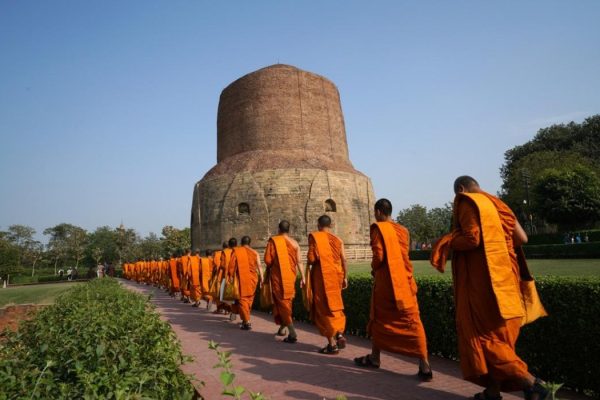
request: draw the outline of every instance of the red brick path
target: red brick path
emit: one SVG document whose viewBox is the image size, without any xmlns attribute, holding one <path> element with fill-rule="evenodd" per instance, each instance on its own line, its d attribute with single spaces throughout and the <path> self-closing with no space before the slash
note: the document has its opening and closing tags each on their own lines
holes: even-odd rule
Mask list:
<svg viewBox="0 0 600 400">
<path fill-rule="evenodd" d="M 347 348 L 337 356 L 320 355 L 316 351 L 325 345 L 325 341 L 311 324 L 296 323 L 299 341 L 295 344 L 285 344 L 275 334 L 277 328 L 269 314 L 256 312 L 252 316 L 253 331 L 240 331 L 238 321 L 230 322 L 227 316 L 213 314 L 202 308 L 194 308 L 170 297 L 163 291 L 153 287 L 122 281 L 125 286 L 139 292 L 152 295 L 152 301 L 163 318 L 170 323 L 182 343 L 184 354 L 194 356 L 194 362 L 184 365 L 182 369 L 187 373 L 193 374 L 206 385 L 200 391 L 206 399 L 220 399 L 222 387 L 218 379 L 220 371 L 212 368 L 217 362 L 215 352 L 208 349 L 208 341 L 213 340 L 221 344 L 223 349 L 232 351 L 232 360 L 236 376 L 235 383 L 254 391 L 261 391 L 271 399 L 288 399 L 311 400 L 333 399 L 342 394 L 349 399 L 408 399 L 431 400 L 440 399 L 451 400 L 466 399 L 482 389 L 461 379 L 457 362 L 433 356 L 431 363 L 434 373 L 434 380 L 429 383 L 422 383 L 416 378 L 417 366 L 416 360 L 391 354 L 382 354 L 382 366 L 380 370 L 364 369 L 354 366 L 352 358 L 367 354 L 371 346 L 368 340 L 350 336 Z M 504 394 L 504 400 L 513 400 L 522 398 L 519 392 L 512 395 Z"/>
</svg>

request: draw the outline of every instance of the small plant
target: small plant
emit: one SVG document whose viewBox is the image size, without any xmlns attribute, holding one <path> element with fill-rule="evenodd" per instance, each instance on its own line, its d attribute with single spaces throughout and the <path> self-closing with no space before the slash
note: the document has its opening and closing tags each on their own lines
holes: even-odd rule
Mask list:
<svg viewBox="0 0 600 400">
<path fill-rule="evenodd" d="M 560 400 L 556 395 L 558 391 L 563 385 L 562 383 L 560 384 L 551 382 L 547 382 L 542 385 L 542 386 L 550 392 L 549 399 L 550 400 Z"/>
<path fill-rule="evenodd" d="M 213 350 L 216 352 L 219 362 L 212 368 L 221 368 L 220 380 L 223 386 L 222 394 L 225 396 L 229 396 L 235 399 L 244 399 L 243 395 L 247 394 L 251 400 L 268 400 L 261 392 L 253 392 L 241 386 L 234 384 L 235 376 L 232 370 L 233 366 L 231 360 L 231 352 L 227 351 L 219 351 L 219 344 L 211 340 L 209 343 L 209 349 Z"/>
</svg>

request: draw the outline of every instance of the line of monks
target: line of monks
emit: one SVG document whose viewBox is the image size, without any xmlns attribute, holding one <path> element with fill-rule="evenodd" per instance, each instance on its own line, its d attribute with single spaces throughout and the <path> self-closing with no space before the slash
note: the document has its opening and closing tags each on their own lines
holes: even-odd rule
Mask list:
<svg viewBox="0 0 600 400">
<path fill-rule="evenodd" d="M 432 249 L 431 264 L 443 273 L 447 259 L 451 256 L 460 362 L 463 378 L 486 388 L 472 398 L 482 400 L 501 400 L 501 391 L 522 390 L 526 400 L 543 400 L 550 395 L 543 382 L 529 373 L 527 366 L 516 354 L 515 347 L 521 326 L 546 314 L 538 296 L 521 248 L 527 241 L 527 236 L 510 208 L 499 199 L 483 191 L 473 177 L 461 176 L 454 182 L 453 230 L 438 240 Z M 250 312 L 258 286 L 262 303 L 271 304 L 278 336 L 284 336 L 283 343 L 296 343 L 298 339 L 292 319 L 292 301 L 295 296 L 296 279 L 300 276 L 303 299 L 312 320 L 327 343 L 319 352 L 331 355 L 338 354 L 346 345 L 344 334 L 346 321 L 342 292 L 348 285 L 348 269 L 342 240 L 331 232 L 331 217 L 324 215 L 318 219 L 318 231 L 309 234 L 306 266 L 301 264 L 300 245 L 289 235 L 290 225 L 287 221 L 280 221 L 277 234 L 269 239 L 264 255 L 265 271 L 259 255 L 251 246 L 251 239 L 244 235 L 239 246 L 235 237 L 223 244 L 223 249 L 200 256 L 199 251 L 191 252 L 165 260 L 138 261 L 124 265 L 124 276 L 140 283 L 152 284 L 166 288 L 171 294 L 198 307 L 201 300 L 206 301 L 208 310 L 215 303 L 214 313 L 229 314 L 232 321 L 240 314 L 242 330 L 251 330 Z M 367 330 L 372 342 L 370 354 L 353 359 L 356 365 L 367 368 L 379 368 L 381 350 L 400 354 L 418 359 L 418 378 L 429 382 L 433 377 L 428 358 L 426 334 L 420 316 L 413 267 L 409 259 L 409 231 L 392 219 L 392 203 L 385 198 L 374 203 L 376 222 L 370 227 L 373 285 Z M 219 291 L 219 285 L 229 288 L 235 300 L 227 301 Z"/>
</svg>

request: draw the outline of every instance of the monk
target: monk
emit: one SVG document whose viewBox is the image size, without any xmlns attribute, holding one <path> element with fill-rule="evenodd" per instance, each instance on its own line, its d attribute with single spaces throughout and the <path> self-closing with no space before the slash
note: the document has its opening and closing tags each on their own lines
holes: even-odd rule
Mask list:
<svg viewBox="0 0 600 400">
<path fill-rule="evenodd" d="M 191 294 L 190 287 L 191 289 L 190 263 L 191 255 L 191 249 L 186 249 L 185 253 L 181 256 L 180 260 L 181 264 L 181 277 L 182 301 L 185 303 L 189 303 L 191 302 L 190 298 Z"/>
<path fill-rule="evenodd" d="M 409 231 L 392 220 L 392 203 L 386 199 L 379 199 L 375 204 L 374 210 L 376 221 L 371 227 L 370 233 L 373 256 L 371 265 L 374 282 L 372 291 L 370 319 L 367 329 L 372 341 L 372 350 L 371 354 L 353 359 L 356 364 L 363 367 L 380 368 L 380 350 L 392 352 L 419 359 L 419 368 L 417 376 L 423 381 L 432 381 L 433 374 L 429 364 L 425 332 L 421 321 L 417 299 L 417 285 L 413 278 L 413 268 L 409 258 Z"/>
<path fill-rule="evenodd" d="M 501 399 L 501 391 L 524 390 L 526 399 L 542 400 L 548 396 L 548 390 L 543 387 L 544 382 L 530 374 L 526 364 L 516 355 L 515 346 L 525 314 L 521 298 L 519 265 L 515 249 L 526 243 L 529 238 L 508 206 L 499 199 L 483 191 L 475 179 L 468 176 L 461 176 L 454 181 L 453 231 L 434 244 L 431 259 L 433 265 L 443 272 L 447 251 L 453 249 L 452 264 L 456 311 L 456 319 L 461 370 L 465 379 L 484 387 L 484 391 L 475 395 L 475 399 L 492 400 Z"/>
<path fill-rule="evenodd" d="M 225 279 L 227 279 L 227 273 L 230 261 L 233 253 L 233 249 L 237 246 L 237 238 L 230 238 L 226 244 L 227 246 L 223 250 L 221 254 L 221 258 L 219 270 L 219 280 L 220 282 Z M 225 302 L 219 302 L 217 310 L 221 310 L 222 314 L 229 314 L 230 320 L 234 321 L 236 317 L 236 314 L 232 313 L 231 305 Z"/>
<path fill-rule="evenodd" d="M 318 220 L 318 232 L 312 232 L 308 239 L 309 247 L 307 257 L 307 269 L 302 271 L 302 286 L 307 282 L 307 274 L 309 270 L 310 287 L 312 294 L 312 302 L 310 312 L 310 317 L 319 330 L 320 334 L 328 340 L 328 344 L 318 352 L 331 355 L 336 354 L 345 347 L 346 341 L 343 335 L 345 328 L 346 320 L 342 295 L 342 290 L 348 287 L 348 273 L 343 241 L 331 232 L 331 218 L 323 214 Z"/>
<path fill-rule="evenodd" d="M 292 320 L 292 302 L 295 295 L 295 285 L 301 257 L 300 252 L 300 248 L 297 242 L 289 236 L 290 225 L 288 221 L 283 220 L 279 223 L 278 230 L 278 235 L 273 236 L 269 239 L 265 251 L 264 260 L 267 267 L 267 272 L 265 275 L 265 284 L 267 279 L 270 279 L 273 301 L 273 312 L 275 323 L 279 325 L 278 336 L 285 336 L 286 329 L 289 335 L 282 341 L 293 344 L 297 342 L 297 335 Z"/>
<path fill-rule="evenodd" d="M 201 296 L 200 277 L 200 263 L 201 265 L 200 256 L 200 250 L 195 249 L 190 259 L 190 279 L 191 285 L 190 289 L 191 299 L 193 302 L 192 307 L 198 307 L 200 303 Z"/>
<path fill-rule="evenodd" d="M 213 269 L 214 265 L 211 257 L 212 253 L 210 250 L 206 250 L 205 257 L 201 257 L 200 262 L 201 271 L 200 269 L 201 293 L 201 298 L 206 301 L 207 304 L 206 309 L 209 310 L 211 305 L 212 297 L 209 292 L 210 292 L 210 284 L 211 278 L 213 274 Z"/>
<path fill-rule="evenodd" d="M 171 281 L 170 293 L 171 297 L 175 297 L 176 293 L 180 293 L 180 284 L 178 272 L 178 265 L 177 256 L 174 252 L 169 260 L 169 269 L 170 273 Z"/>
<path fill-rule="evenodd" d="M 251 239 L 249 236 L 243 236 L 241 240 L 241 246 L 234 248 L 228 268 L 228 278 L 230 281 L 236 278 L 239 279 L 239 300 L 236 300 L 232 306 L 232 314 L 239 314 L 242 321 L 240 329 L 245 330 L 251 330 L 250 315 L 250 311 L 253 303 L 258 282 L 262 280 L 262 274 L 260 257 L 257 251 L 250 247 Z"/>
<path fill-rule="evenodd" d="M 227 242 L 223 242 L 222 247 L 223 250 L 216 250 L 213 255 L 212 261 L 213 265 L 212 270 L 213 270 L 213 274 L 211 278 L 211 282 L 216 279 L 220 283 L 222 276 L 220 276 L 221 271 L 220 266 L 222 253 L 224 249 L 228 248 Z M 217 308 L 212 312 L 215 314 L 219 314 L 223 313 L 223 308 L 218 306 L 222 303 L 218 300 L 218 293 L 217 298 L 213 300 Z"/>
</svg>

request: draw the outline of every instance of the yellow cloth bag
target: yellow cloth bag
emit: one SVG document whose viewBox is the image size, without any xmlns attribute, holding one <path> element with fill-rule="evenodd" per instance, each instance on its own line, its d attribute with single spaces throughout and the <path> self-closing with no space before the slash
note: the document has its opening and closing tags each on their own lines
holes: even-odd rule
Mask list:
<svg viewBox="0 0 600 400">
<path fill-rule="evenodd" d="M 261 309 L 266 310 L 270 309 L 273 304 L 272 291 L 270 278 L 267 274 L 265 281 L 260 288 L 260 305 Z"/>
<path fill-rule="evenodd" d="M 239 278 L 236 273 L 232 281 L 226 281 L 224 290 L 223 295 L 222 301 L 232 301 L 239 300 L 240 298 Z"/>
</svg>

